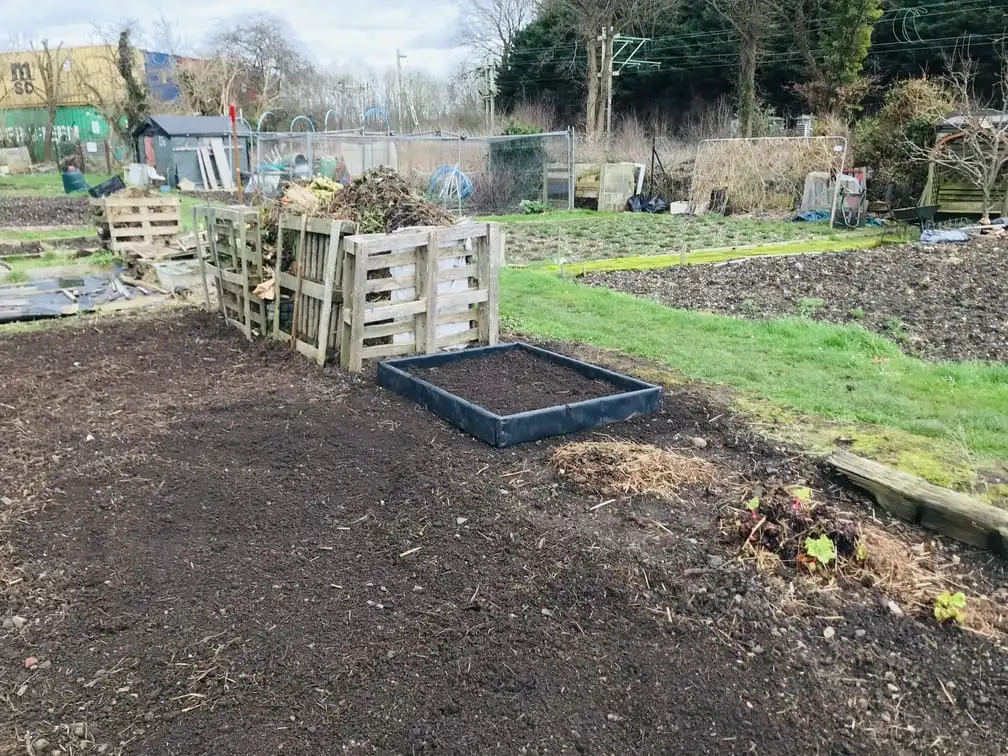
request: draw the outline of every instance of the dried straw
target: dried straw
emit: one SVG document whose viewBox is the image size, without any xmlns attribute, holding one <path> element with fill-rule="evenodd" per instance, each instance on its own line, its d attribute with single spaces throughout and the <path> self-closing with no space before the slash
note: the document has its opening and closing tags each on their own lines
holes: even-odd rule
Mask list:
<svg viewBox="0 0 1008 756">
<path fill-rule="evenodd" d="M 698 151 L 690 201 L 698 206 L 707 203 L 713 190 L 725 189 L 727 202 L 733 213 L 753 213 L 763 211 L 791 212 L 802 196 L 806 175 L 814 170 L 835 173 L 841 168 L 843 153 L 833 149 L 842 143 L 841 139 L 772 138 L 748 140 L 743 139 L 707 142 Z"/>
<path fill-rule="evenodd" d="M 609 496 L 646 495 L 668 500 L 676 499 L 676 492 L 684 487 L 707 484 L 714 479 L 717 470 L 713 464 L 701 458 L 686 456 L 650 445 L 617 441 L 599 442 L 574 442 L 557 448 L 550 457 L 549 464 L 559 474 L 564 476 L 576 485 L 597 494 Z"/>
</svg>

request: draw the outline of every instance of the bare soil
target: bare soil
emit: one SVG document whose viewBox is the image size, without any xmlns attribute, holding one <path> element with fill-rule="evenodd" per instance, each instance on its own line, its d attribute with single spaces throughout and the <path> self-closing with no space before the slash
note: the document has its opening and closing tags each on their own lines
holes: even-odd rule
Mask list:
<svg viewBox="0 0 1008 756">
<path fill-rule="evenodd" d="M 65 226 L 84 226 L 90 223 L 88 199 L 84 197 L 50 197 L 12 196 L 0 194 L 0 228 L 23 228 Z"/>
<path fill-rule="evenodd" d="M 836 323 L 858 324 L 897 341 L 906 352 L 925 358 L 1008 361 L 1008 277 L 999 274 L 1008 256 L 1008 238 L 977 239 L 966 245 L 925 246 L 921 245 L 891 246 L 872 250 L 779 257 L 750 258 L 717 265 L 701 265 L 654 270 L 590 274 L 584 281 L 657 300 L 671 307 L 720 313 L 749 318 L 774 318 L 799 315 Z"/>
<path fill-rule="evenodd" d="M 0 495 L 0 601 L 0 754 L 94 752 L 112 754 L 616 753 L 621 754 L 1000 753 L 1008 704 L 1008 657 L 991 641 L 920 616 L 896 616 L 875 589 L 833 586 L 760 572 L 719 537 L 718 516 L 726 504 L 739 505 L 737 484 L 807 483 L 831 504 L 867 517 L 868 508 L 790 450 L 764 445 L 699 389 L 670 389 L 661 413 L 606 428 L 606 433 L 704 456 L 722 472 L 715 482 L 681 492 L 675 504 L 639 497 L 604 503 L 557 478 L 545 461 L 559 440 L 495 451 L 364 378 L 317 369 L 291 352 L 245 340 L 212 316 L 191 313 L 0 336 Z M 990 592 L 1006 590 L 1004 569 L 984 555 L 939 541 L 937 555 L 952 580 Z"/>
<path fill-rule="evenodd" d="M 609 382 L 586 377 L 562 365 L 523 350 L 509 350 L 478 359 L 463 360 L 436 367 L 410 370 L 414 375 L 498 415 L 506 415 L 564 405 L 619 393 L 619 389 Z"/>
</svg>

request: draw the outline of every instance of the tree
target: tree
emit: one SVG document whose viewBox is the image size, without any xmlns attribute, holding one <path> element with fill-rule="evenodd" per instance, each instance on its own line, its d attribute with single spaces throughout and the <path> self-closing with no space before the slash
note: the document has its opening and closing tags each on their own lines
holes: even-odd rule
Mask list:
<svg viewBox="0 0 1008 756">
<path fill-rule="evenodd" d="M 774 6 L 773 0 L 706 0 L 710 5 L 723 17 L 739 36 L 737 93 L 740 133 L 745 137 L 752 137 L 757 108 L 756 97 L 756 75 L 761 42 L 764 28 L 768 25 Z"/>
<path fill-rule="evenodd" d="M 219 59 L 228 90 L 238 87 L 238 91 L 229 91 L 232 99 L 246 106 L 249 112 L 266 110 L 277 99 L 283 86 L 301 79 L 310 73 L 312 67 L 295 46 L 283 24 L 278 18 L 263 13 L 219 32 L 210 39 L 209 47 L 213 52 L 211 56 Z"/>
<path fill-rule="evenodd" d="M 871 80 L 863 75 L 863 68 L 870 49 L 874 26 L 883 13 L 881 0 L 795 0 L 792 10 L 796 46 L 804 61 L 806 81 L 794 86 L 816 114 L 841 114 L 857 105 L 871 87 Z"/>
<path fill-rule="evenodd" d="M 104 52 L 97 64 L 103 70 L 75 68 L 74 73 L 78 88 L 87 94 L 89 101 L 100 110 L 112 129 L 116 131 L 122 139 L 129 141 L 132 128 L 145 118 L 149 111 L 149 90 L 138 74 L 144 64 L 132 40 L 140 28 L 133 22 L 124 21 L 116 26 L 95 29 Z"/>
<path fill-rule="evenodd" d="M 457 0 L 459 19 L 457 38 L 460 44 L 472 47 L 484 56 L 501 60 L 506 59 L 519 32 L 535 19 L 539 0 Z"/>
<path fill-rule="evenodd" d="M 995 193 L 1005 176 L 1008 165 L 1008 71 L 1008 61 L 1002 56 L 1002 69 L 997 85 L 997 94 L 990 97 L 981 97 L 976 88 L 977 64 L 962 55 L 952 67 L 947 77 L 947 82 L 955 101 L 955 112 L 944 121 L 953 131 L 939 138 L 931 149 L 924 149 L 910 141 L 907 146 L 911 152 L 934 167 L 940 167 L 968 182 L 981 193 L 983 202 L 981 223 L 989 223 L 991 210 L 995 210 Z"/>
<path fill-rule="evenodd" d="M 605 85 L 613 76 L 612 40 L 618 35 L 636 31 L 648 31 L 662 15 L 672 13 L 677 6 L 676 0 L 552 0 L 551 5 L 561 18 L 565 18 L 576 36 L 584 46 L 587 59 L 586 75 L 585 130 L 589 140 L 605 132 L 608 94 Z"/>
<path fill-rule="evenodd" d="M 63 52 L 62 43 L 51 49 L 48 39 L 43 39 L 39 49 L 32 45 L 32 55 L 38 79 L 33 85 L 33 91 L 42 101 L 47 112 L 47 119 L 45 131 L 43 159 L 47 162 L 53 160 L 53 138 L 58 107 L 61 103 L 69 60 Z"/>
</svg>

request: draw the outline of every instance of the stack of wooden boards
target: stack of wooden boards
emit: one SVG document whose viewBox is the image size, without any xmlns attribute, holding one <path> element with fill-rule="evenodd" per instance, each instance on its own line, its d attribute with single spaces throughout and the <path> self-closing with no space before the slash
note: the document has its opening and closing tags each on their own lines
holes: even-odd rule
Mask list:
<svg viewBox="0 0 1008 756">
<path fill-rule="evenodd" d="M 360 372 L 364 360 L 410 354 L 424 354 L 476 344 L 495 344 L 498 340 L 498 272 L 503 256 L 503 238 L 497 224 L 473 223 L 450 227 L 412 228 L 389 234 L 356 234 L 352 222 L 295 215 L 280 216 L 276 271 L 271 279 L 265 278 L 258 212 L 247 208 L 206 208 L 197 208 L 197 227 L 206 232 L 206 242 L 201 250 L 208 307 L 210 286 L 217 291 L 220 312 L 249 338 L 256 334 L 291 344 L 299 352 L 321 365 L 338 354 L 341 367 Z"/>
<path fill-rule="evenodd" d="M 228 151 L 224 144 L 223 139 L 217 137 L 209 139 L 207 145 L 197 147 L 196 151 L 198 164 L 204 188 L 211 191 L 233 191 L 236 187 L 234 177 L 233 167 L 228 157 Z"/>
</svg>

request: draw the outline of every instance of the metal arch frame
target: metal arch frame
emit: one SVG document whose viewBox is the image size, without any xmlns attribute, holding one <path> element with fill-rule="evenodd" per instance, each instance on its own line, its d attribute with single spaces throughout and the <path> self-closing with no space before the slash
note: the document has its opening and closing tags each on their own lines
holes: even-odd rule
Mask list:
<svg viewBox="0 0 1008 756">
<path fill-rule="evenodd" d="M 326 112 L 324 117 L 323 128 L 323 132 L 328 132 L 328 121 L 330 114 L 335 115 L 336 113 L 335 109 L 330 108 Z"/>
<path fill-rule="evenodd" d="M 293 118 L 290 125 L 290 132 L 295 134 L 294 126 L 298 121 L 302 119 L 306 121 L 309 125 L 312 133 L 316 132 L 316 128 L 314 123 L 311 118 L 305 115 L 298 115 Z"/>
<path fill-rule="evenodd" d="M 691 180 L 689 200 L 690 209 L 693 213 L 697 205 L 694 195 L 696 190 L 697 174 L 701 152 L 706 146 L 717 143 L 737 142 L 798 141 L 832 141 L 842 145 L 841 156 L 837 177 L 835 181 L 834 196 L 831 204 L 830 221 L 830 229 L 834 225 L 841 184 L 839 178 L 843 173 L 845 167 L 848 148 L 848 141 L 846 137 L 836 136 L 792 137 L 785 136 L 772 136 L 768 137 L 752 137 L 716 138 L 702 140 L 698 146 L 694 162 L 694 168 Z"/>
</svg>

